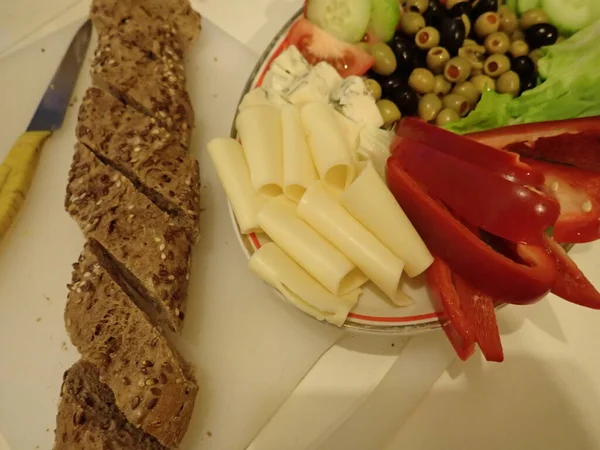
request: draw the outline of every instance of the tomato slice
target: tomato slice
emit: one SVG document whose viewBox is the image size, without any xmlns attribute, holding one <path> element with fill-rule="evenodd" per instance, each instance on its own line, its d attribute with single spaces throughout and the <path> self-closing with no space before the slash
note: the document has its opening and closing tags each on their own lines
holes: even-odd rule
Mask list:
<svg viewBox="0 0 600 450">
<path fill-rule="evenodd" d="M 287 45 L 295 45 L 301 53 L 311 65 L 315 65 L 320 62 L 325 61 L 332 65 L 339 73 L 343 77 L 347 77 L 353 75 L 363 75 L 374 65 L 374 58 L 366 52 L 351 44 L 339 40 L 310 22 L 306 18 L 301 18 L 291 28 L 286 39 Z"/>
</svg>

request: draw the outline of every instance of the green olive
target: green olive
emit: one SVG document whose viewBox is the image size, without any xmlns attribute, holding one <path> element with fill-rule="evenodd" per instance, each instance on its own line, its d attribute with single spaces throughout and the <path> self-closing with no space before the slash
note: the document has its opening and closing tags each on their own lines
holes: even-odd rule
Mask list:
<svg viewBox="0 0 600 450">
<path fill-rule="evenodd" d="M 442 73 L 445 64 L 449 61 L 450 57 L 448 50 L 442 47 L 434 47 L 427 52 L 426 61 L 427 67 L 433 72 L 437 74 Z"/>
<path fill-rule="evenodd" d="M 474 45 L 475 46 L 479 45 L 478 42 L 472 39 L 465 39 L 463 42 L 463 47 L 472 46 Z"/>
<path fill-rule="evenodd" d="M 461 3 L 466 1 L 468 0 L 447 0 L 445 5 L 447 9 L 452 9 L 456 4 Z"/>
<path fill-rule="evenodd" d="M 469 36 L 470 32 L 471 32 L 472 24 L 470 19 L 466 14 L 462 14 L 461 17 L 461 19 L 464 25 L 465 29 L 465 36 Z"/>
<path fill-rule="evenodd" d="M 433 93 L 439 96 L 443 96 L 449 93 L 452 88 L 452 84 L 442 75 L 436 75 L 434 79 L 434 86 Z"/>
<path fill-rule="evenodd" d="M 491 54 L 505 54 L 509 50 L 510 44 L 510 38 L 506 33 L 502 32 L 494 32 L 489 35 L 485 38 L 484 45 L 487 51 Z"/>
<path fill-rule="evenodd" d="M 389 126 L 401 119 L 401 113 L 396 104 L 389 100 L 385 99 L 380 99 L 376 104 L 378 108 L 384 122 L 384 126 Z"/>
<path fill-rule="evenodd" d="M 499 30 L 504 32 L 509 35 L 513 33 L 517 29 L 518 25 L 518 19 L 515 13 L 509 8 L 505 4 L 499 8 L 500 20 L 500 25 Z"/>
<path fill-rule="evenodd" d="M 444 108 L 452 109 L 458 113 L 462 118 L 470 111 L 470 105 L 468 99 L 462 95 L 453 93 L 450 93 L 442 99 L 442 101 Z"/>
<path fill-rule="evenodd" d="M 494 12 L 485 12 L 476 20 L 474 26 L 475 34 L 481 38 L 498 31 L 500 23 L 500 18 L 498 14 Z"/>
<path fill-rule="evenodd" d="M 461 47 L 458 52 L 458 55 L 468 60 L 473 70 L 481 70 L 486 57 L 485 47 L 475 44 L 477 45 L 470 45 L 466 47 Z"/>
<path fill-rule="evenodd" d="M 457 94 L 464 96 L 469 102 L 473 107 L 477 103 L 480 97 L 481 92 L 477 89 L 475 87 L 472 82 L 468 81 L 464 81 L 464 82 L 457 84 L 451 92 Z"/>
<path fill-rule="evenodd" d="M 520 27 L 523 31 L 531 27 L 531 26 L 543 23 L 548 23 L 549 18 L 545 11 L 539 8 L 535 8 L 527 11 L 521 15 L 519 22 Z"/>
<path fill-rule="evenodd" d="M 525 40 L 525 35 L 523 31 L 519 29 L 515 30 L 510 36 L 511 42 Z"/>
<path fill-rule="evenodd" d="M 415 38 L 415 42 L 418 47 L 423 50 L 428 50 L 439 45 L 440 39 L 440 33 L 436 28 L 432 27 L 425 27 L 417 32 Z"/>
<path fill-rule="evenodd" d="M 371 46 L 370 53 L 373 57 L 375 61 L 373 67 L 374 72 L 380 75 L 387 76 L 392 74 L 396 70 L 397 64 L 396 58 L 391 48 L 387 44 L 380 42 Z"/>
<path fill-rule="evenodd" d="M 418 109 L 418 114 L 420 118 L 428 122 L 434 120 L 442 108 L 442 102 L 440 98 L 436 95 L 432 93 L 429 93 L 422 96 L 419 102 Z"/>
<path fill-rule="evenodd" d="M 429 5 L 429 1 L 427 0 L 408 0 L 405 2 L 405 6 L 408 11 L 416 12 L 422 14 L 427 10 Z"/>
<path fill-rule="evenodd" d="M 471 72 L 471 77 L 478 76 L 476 75 L 480 75 L 484 72 L 483 71 L 482 69 L 477 69 L 473 68 Z"/>
<path fill-rule="evenodd" d="M 380 100 L 382 95 L 382 89 L 380 85 L 376 80 L 372 79 L 365 79 L 365 84 L 367 88 L 370 92 L 376 101 Z"/>
<path fill-rule="evenodd" d="M 510 70 L 510 62 L 509 58 L 505 55 L 495 54 L 497 55 L 492 55 L 487 58 L 484 64 L 484 73 L 489 76 L 493 78 L 497 78 L 504 73 Z"/>
<path fill-rule="evenodd" d="M 448 81 L 453 82 L 459 83 L 464 81 L 468 79 L 472 71 L 472 67 L 468 59 L 458 56 L 449 60 L 446 64 L 444 68 L 444 75 Z"/>
<path fill-rule="evenodd" d="M 496 81 L 486 75 L 480 74 L 482 75 L 477 75 L 471 78 L 470 81 L 480 94 L 487 90 L 495 90 L 496 85 Z"/>
<path fill-rule="evenodd" d="M 362 41 L 356 44 L 355 44 L 357 48 L 365 52 L 369 53 L 370 51 L 370 45 L 366 42 Z"/>
<path fill-rule="evenodd" d="M 530 59 L 533 61 L 537 68 L 538 61 L 543 57 L 543 53 L 541 49 L 534 49 L 536 50 L 532 50 L 529 54 Z"/>
<path fill-rule="evenodd" d="M 519 77 L 517 73 L 513 71 L 508 71 L 503 74 L 497 79 L 496 86 L 496 92 L 503 94 L 510 94 L 515 96 L 518 95 L 520 88 L 520 81 Z"/>
<path fill-rule="evenodd" d="M 460 117 L 458 113 L 452 109 L 446 108 L 440 111 L 436 118 L 436 125 L 441 126 L 454 122 L 460 119 Z"/>
<path fill-rule="evenodd" d="M 529 47 L 527 43 L 523 40 L 516 40 L 511 43 L 509 48 L 509 52 L 513 57 L 514 58 L 527 55 L 529 52 Z"/>
<path fill-rule="evenodd" d="M 426 26 L 425 20 L 421 14 L 409 11 L 402 14 L 400 21 L 400 27 L 403 32 L 408 35 L 411 36 L 415 35 L 418 31 Z"/>
<path fill-rule="evenodd" d="M 417 68 L 412 71 L 409 77 L 408 84 L 417 92 L 423 94 L 428 93 L 433 91 L 434 85 L 434 74 L 430 71 L 426 69 L 422 68 Z"/>
</svg>

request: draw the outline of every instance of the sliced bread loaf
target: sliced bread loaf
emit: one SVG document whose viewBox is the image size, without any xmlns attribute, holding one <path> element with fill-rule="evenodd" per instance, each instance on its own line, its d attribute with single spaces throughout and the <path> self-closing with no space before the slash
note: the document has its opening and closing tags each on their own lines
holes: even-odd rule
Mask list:
<svg viewBox="0 0 600 450">
<path fill-rule="evenodd" d="M 95 256 L 100 251 L 98 243 L 87 243 L 74 269 L 65 312 L 66 328 L 72 342 L 85 359 L 93 363 L 98 369 L 101 381 L 107 384 L 114 393 L 116 404 L 127 420 L 155 438 L 167 447 L 177 446 L 185 434 L 193 409 L 198 387 L 189 366 L 169 344 L 158 328 L 152 325 L 148 316 L 139 309 Z"/>
<path fill-rule="evenodd" d="M 98 45 L 93 59 L 91 72 L 93 83 L 141 112 L 154 118 L 171 133 L 175 133 L 182 146 L 187 149 L 189 146 L 191 130 L 194 123 L 194 115 L 189 96 L 185 88 L 185 75 L 183 65 L 174 62 L 170 63 L 163 60 L 123 39 L 118 32 L 110 31 L 100 36 Z"/>
<path fill-rule="evenodd" d="M 169 26 L 172 33 L 179 37 L 186 51 L 198 37 L 201 27 L 201 16 L 192 9 L 188 0 L 92 0 L 90 17 L 101 35 L 108 30 L 118 30 L 126 35 L 131 36 L 135 26 L 150 26 L 148 34 L 152 38 L 151 32 L 153 23 Z M 143 44 L 139 41 L 133 40 L 137 45 L 145 48 Z M 147 37 L 142 37 L 145 41 Z"/>
<path fill-rule="evenodd" d="M 192 245 L 187 237 L 184 229 L 176 226 L 170 217 L 136 189 L 126 177 L 111 167 L 104 164 L 84 145 L 76 144 L 74 157 L 69 176 L 65 206 L 70 215 L 78 222 L 86 236 L 99 242 L 116 272 L 123 275 L 121 282 L 125 282 L 139 292 L 144 300 L 139 306 L 147 312 L 161 325 L 166 325 L 174 331 L 179 332 L 184 318 L 187 298 L 191 250 Z"/>
<path fill-rule="evenodd" d="M 198 163 L 194 157 L 183 149 L 173 137 L 165 138 L 167 132 L 156 124 L 155 119 L 148 117 L 125 105 L 109 94 L 99 89 L 91 87 L 87 91 L 80 106 L 77 130 L 77 138 L 95 153 L 100 160 L 116 169 L 128 177 L 138 189 L 151 199 L 156 205 L 171 216 L 176 224 L 184 227 L 194 243 L 198 235 L 199 201 L 199 189 L 200 185 Z"/>
<path fill-rule="evenodd" d="M 61 398 L 57 416 L 54 450 L 167 450 L 157 440 L 129 423 L 121 411 L 116 407 L 114 394 L 107 385 L 100 382 L 98 369 L 91 363 L 81 359 L 65 372 L 60 396 Z"/>
</svg>

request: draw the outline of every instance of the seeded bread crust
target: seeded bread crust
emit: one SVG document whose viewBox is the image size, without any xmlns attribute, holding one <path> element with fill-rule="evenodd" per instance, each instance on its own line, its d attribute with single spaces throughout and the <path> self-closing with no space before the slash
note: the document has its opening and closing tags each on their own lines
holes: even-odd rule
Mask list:
<svg viewBox="0 0 600 450">
<path fill-rule="evenodd" d="M 189 146 L 191 130 L 194 123 L 194 114 L 189 95 L 185 88 L 185 76 L 183 64 L 173 62 L 166 62 L 124 40 L 118 32 L 110 31 L 100 36 L 92 64 L 91 72 L 93 83 L 143 113 L 154 118 L 169 131 L 175 134 L 181 144 L 186 150 Z"/>
<path fill-rule="evenodd" d="M 159 329 L 152 325 L 148 316 L 137 307 L 105 269 L 96 256 L 97 244 L 89 241 L 74 268 L 65 313 L 66 328 L 72 342 L 84 358 L 96 366 L 102 380 L 114 393 L 116 404 L 128 421 L 150 435 L 167 447 L 175 447 L 179 445 L 187 429 L 193 409 L 198 388 L 191 370 L 175 350 L 171 348 Z"/>
<path fill-rule="evenodd" d="M 146 300 L 139 305 L 161 325 L 166 325 L 176 332 L 180 332 L 185 313 L 190 266 L 191 244 L 183 229 L 175 226 L 170 217 L 136 189 L 128 179 L 112 168 L 102 163 L 91 151 L 81 144 L 76 144 L 74 157 L 69 176 L 65 206 L 70 215 L 77 221 L 86 236 L 100 243 L 115 268 L 134 289 Z"/>
<path fill-rule="evenodd" d="M 157 440 L 129 423 L 123 414 L 117 408 L 114 395 L 108 386 L 100 382 L 98 370 L 94 365 L 81 359 L 65 372 L 60 395 L 61 399 L 57 416 L 54 450 L 167 450 Z"/>
<path fill-rule="evenodd" d="M 174 140 L 165 129 L 156 125 L 156 121 L 123 104 L 109 94 L 93 87 L 88 89 L 80 107 L 77 129 L 78 140 L 92 150 L 100 160 L 116 169 L 128 177 L 141 192 L 147 196 L 161 209 L 170 215 L 175 223 L 185 229 L 192 242 L 196 242 L 199 232 L 199 169 L 197 160 Z"/>
<path fill-rule="evenodd" d="M 109 30 L 118 30 L 127 36 L 137 35 L 132 30 L 132 23 L 143 27 L 153 23 L 159 23 L 170 26 L 172 33 L 179 37 L 185 50 L 189 49 L 200 33 L 201 27 L 201 16 L 192 9 L 188 0 L 93 0 L 90 16 L 99 33 L 103 33 Z M 144 36 L 142 41 L 133 39 L 134 43 L 145 49 L 143 42 L 147 40 Z M 148 35 L 151 39 L 154 35 L 149 30 Z"/>
</svg>

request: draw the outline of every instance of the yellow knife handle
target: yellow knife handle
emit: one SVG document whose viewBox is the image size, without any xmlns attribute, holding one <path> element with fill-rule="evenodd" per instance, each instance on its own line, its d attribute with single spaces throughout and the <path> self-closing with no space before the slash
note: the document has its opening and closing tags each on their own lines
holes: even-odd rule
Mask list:
<svg viewBox="0 0 600 450">
<path fill-rule="evenodd" d="M 20 136 L 0 166 L 0 239 L 4 236 L 15 220 L 29 190 L 38 164 L 42 147 L 47 138 L 52 134 L 48 131 L 27 131 Z"/>
</svg>

